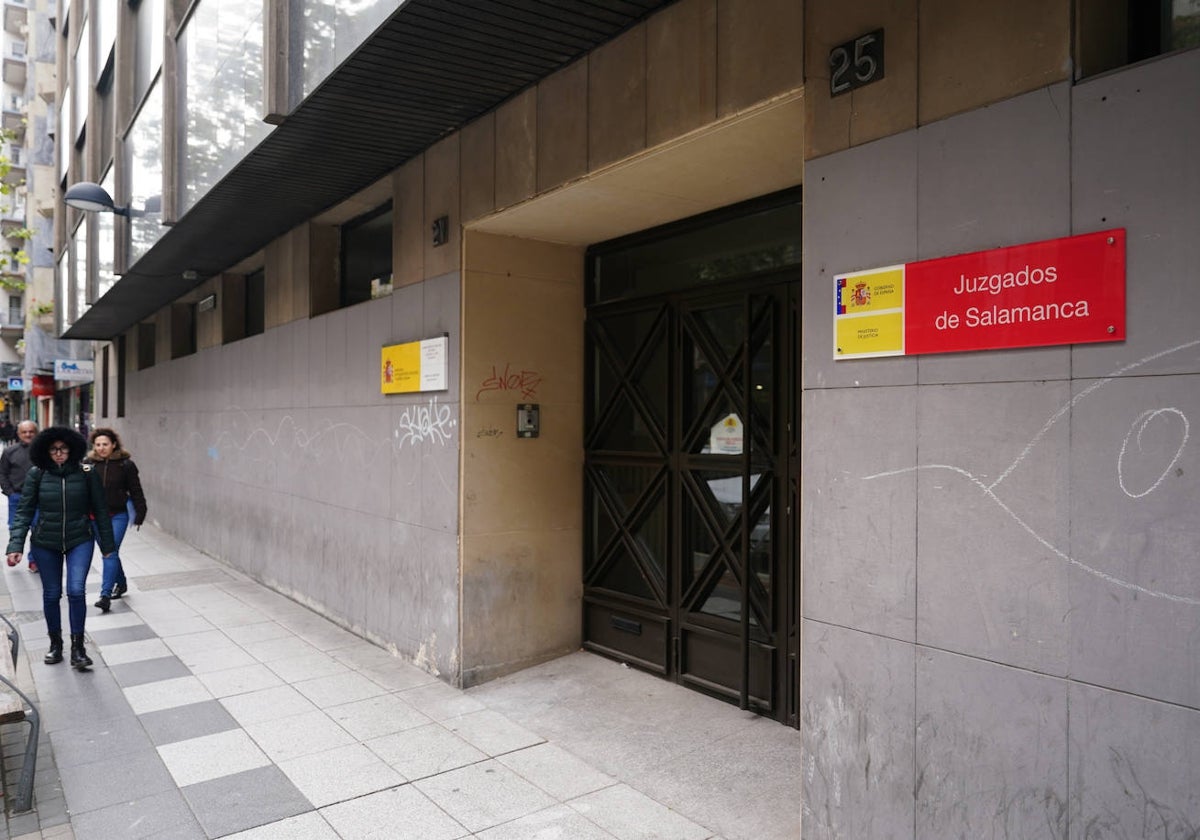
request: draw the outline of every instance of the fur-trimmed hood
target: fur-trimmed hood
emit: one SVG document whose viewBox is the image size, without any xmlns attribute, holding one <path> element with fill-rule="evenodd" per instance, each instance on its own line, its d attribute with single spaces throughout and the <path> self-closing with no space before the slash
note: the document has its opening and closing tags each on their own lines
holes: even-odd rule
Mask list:
<svg viewBox="0 0 1200 840">
<path fill-rule="evenodd" d="M 131 453 L 118 446 L 111 453 L 107 459 L 102 459 L 96 454 L 94 449 L 89 449 L 86 455 L 86 461 L 94 463 L 98 463 L 105 460 L 112 461 L 117 461 L 132 458 Z"/>
<path fill-rule="evenodd" d="M 113 429 L 105 427 L 93 429 L 91 436 L 92 447 L 87 453 L 86 459 L 91 462 L 99 462 L 103 460 L 118 461 L 131 458 L 131 453 L 124 449 L 118 433 Z M 108 459 L 102 459 L 97 456 L 94 449 L 95 439 L 101 436 L 109 438 L 113 445 L 113 450 Z"/>
<path fill-rule="evenodd" d="M 49 427 L 38 433 L 30 445 L 30 460 L 36 466 L 44 470 L 56 469 L 56 465 L 50 455 L 49 450 L 52 444 L 58 441 L 66 443 L 69 449 L 67 464 L 77 464 L 81 462 L 87 451 L 87 444 L 83 436 L 73 429 L 66 427 Z"/>
</svg>

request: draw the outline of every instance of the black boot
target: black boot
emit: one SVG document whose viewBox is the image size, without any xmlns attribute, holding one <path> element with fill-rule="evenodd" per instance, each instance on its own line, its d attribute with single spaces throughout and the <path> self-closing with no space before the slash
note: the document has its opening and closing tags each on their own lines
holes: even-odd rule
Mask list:
<svg viewBox="0 0 1200 840">
<path fill-rule="evenodd" d="M 101 611 L 103 613 L 108 613 L 111 608 L 111 600 L 109 596 L 102 595 L 95 604 Z"/>
<path fill-rule="evenodd" d="M 61 633 L 49 633 L 50 643 L 50 648 L 44 658 L 44 663 L 50 665 L 60 663 L 63 659 L 63 637 Z"/>
<path fill-rule="evenodd" d="M 71 665 L 78 670 L 84 670 L 92 666 L 93 662 L 88 656 L 84 646 L 84 636 L 82 633 L 76 634 L 71 634 Z"/>
</svg>

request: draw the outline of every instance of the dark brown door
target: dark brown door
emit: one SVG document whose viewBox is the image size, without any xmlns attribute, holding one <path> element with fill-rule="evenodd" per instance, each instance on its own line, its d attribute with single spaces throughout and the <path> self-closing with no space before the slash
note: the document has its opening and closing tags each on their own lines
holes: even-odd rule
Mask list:
<svg viewBox="0 0 1200 840">
<path fill-rule="evenodd" d="M 794 721 L 797 540 L 794 528 L 795 331 L 793 278 L 778 275 L 712 290 L 592 307 L 588 314 L 589 401 L 586 462 L 585 591 L 585 646 L 780 720 Z"/>
</svg>

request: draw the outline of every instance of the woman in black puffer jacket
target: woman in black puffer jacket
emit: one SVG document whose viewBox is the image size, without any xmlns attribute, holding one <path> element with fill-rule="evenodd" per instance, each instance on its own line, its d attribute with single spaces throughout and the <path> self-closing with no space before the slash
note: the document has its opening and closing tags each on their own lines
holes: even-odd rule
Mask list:
<svg viewBox="0 0 1200 840">
<path fill-rule="evenodd" d="M 81 464 L 87 445 L 80 433 L 64 427 L 50 427 L 39 433 L 30 446 L 31 468 L 25 479 L 21 499 L 10 532 L 7 559 L 9 567 L 20 563 L 22 548 L 35 511 L 39 514 L 31 540 L 31 553 L 39 568 L 50 648 L 44 659 L 46 665 L 62 662 L 63 650 L 60 604 L 63 587 L 63 570 L 65 561 L 69 619 L 71 634 L 71 665 L 82 670 L 92 665 L 83 643 L 86 609 L 85 587 L 94 545 L 93 518 L 103 556 L 111 555 L 116 549 L 108 508 L 98 476 L 90 466 Z"/>
</svg>

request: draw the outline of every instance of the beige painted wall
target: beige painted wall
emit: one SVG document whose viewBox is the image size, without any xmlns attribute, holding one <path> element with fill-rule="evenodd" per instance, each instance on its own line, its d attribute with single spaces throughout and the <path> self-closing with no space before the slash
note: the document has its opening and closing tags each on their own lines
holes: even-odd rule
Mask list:
<svg viewBox="0 0 1200 840">
<path fill-rule="evenodd" d="M 810 0 L 805 4 L 806 160 L 900 132 L 1070 78 L 1070 0 L 980 0 L 966 4 L 959 0 L 858 0 L 850 5 L 842 0 Z M 885 30 L 885 79 L 831 99 L 829 92 L 829 55 L 831 48 L 878 28 Z"/>
<path fill-rule="evenodd" d="M 471 685 L 579 648 L 582 585 L 583 291 L 583 249 L 471 232 L 466 236 L 463 298 L 462 407 L 462 684 Z M 515 437 L 516 405 L 527 401 L 540 404 L 541 435 L 533 440 Z"/>
</svg>

